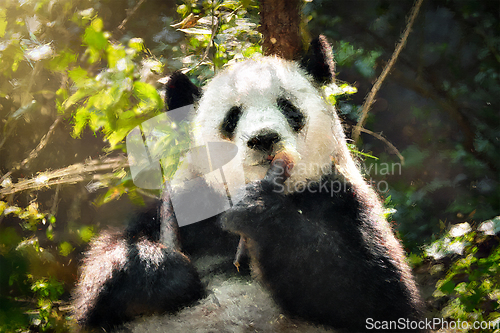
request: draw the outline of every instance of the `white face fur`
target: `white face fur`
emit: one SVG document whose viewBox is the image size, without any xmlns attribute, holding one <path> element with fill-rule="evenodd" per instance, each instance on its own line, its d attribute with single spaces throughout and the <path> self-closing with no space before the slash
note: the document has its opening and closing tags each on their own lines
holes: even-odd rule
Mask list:
<svg viewBox="0 0 500 333">
<path fill-rule="evenodd" d="M 342 128 L 333 108 L 324 101 L 321 94 L 303 70 L 295 63 L 272 57 L 264 57 L 257 60 L 249 60 L 235 64 L 217 75 L 205 86 L 203 94 L 196 107 L 196 113 L 193 120 L 194 146 L 201 146 L 211 142 L 232 142 L 239 148 L 233 166 L 243 169 L 246 183 L 262 179 L 270 166 L 270 159 L 279 150 L 283 150 L 295 160 L 292 174 L 287 181 L 290 189 L 295 185 L 312 180 L 318 180 L 323 174 L 328 172 L 333 160 L 342 175 L 351 178 L 343 171 L 356 169 L 347 149 Z M 231 177 L 231 172 L 226 172 L 226 177 Z"/>
</svg>

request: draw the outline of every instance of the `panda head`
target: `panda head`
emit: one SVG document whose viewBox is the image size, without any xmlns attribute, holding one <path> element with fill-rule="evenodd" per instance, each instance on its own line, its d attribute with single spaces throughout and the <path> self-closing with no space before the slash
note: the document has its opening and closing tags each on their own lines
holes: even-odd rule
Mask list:
<svg viewBox="0 0 500 333">
<path fill-rule="evenodd" d="M 262 179 L 269 168 L 273 157 L 279 152 L 284 152 L 293 159 L 294 167 L 288 180 L 288 190 L 306 182 L 319 180 L 323 174 L 332 172 L 332 160 L 342 176 L 350 178 L 348 174 L 353 170 L 352 160 L 346 146 L 344 133 L 334 109 L 325 99 L 317 84 L 327 82 L 332 78 L 333 69 L 329 55 L 317 57 L 318 50 L 314 49 L 313 57 L 306 57 L 301 64 L 273 57 L 265 57 L 239 62 L 227 68 L 214 77 L 203 89 L 200 97 L 195 99 L 195 112 L 192 120 L 193 138 L 193 146 L 202 146 L 212 142 L 231 142 L 238 148 L 232 168 L 243 171 L 246 183 Z M 232 171 L 226 174 L 231 177 Z M 317 62 L 318 57 L 322 62 Z"/>
</svg>

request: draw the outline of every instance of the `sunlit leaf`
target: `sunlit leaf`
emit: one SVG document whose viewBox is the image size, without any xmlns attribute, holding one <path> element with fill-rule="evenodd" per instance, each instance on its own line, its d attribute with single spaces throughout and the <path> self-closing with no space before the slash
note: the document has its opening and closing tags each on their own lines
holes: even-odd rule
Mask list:
<svg viewBox="0 0 500 333">
<path fill-rule="evenodd" d="M 0 38 L 3 37 L 4 37 L 6 30 L 7 24 L 6 15 L 6 10 L 1 8 L 0 9 Z"/>
<path fill-rule="evenodd" d="M 133 88 L 133 92 L 136 97 L 141 100 L 142 104 L 140 107 L 144 111 L 154 109 L 159 110 L 163 108 L 163 101 L 161 97 L 155 88 L 151 85 L 143 82 L 138 81 L 134 83 Z"/>
<path fill-rule="evenodd" d="M 141 195 L 140 196 L 136 190 L 131 191 L 127 192 L 128 197 L 132 203 L 136 204 L 134 205 L 144 206 L 145 204 L 143 197 Z"/>
<path fill-rule="evenodd" d="M 142 38 L 131 38 L 129 41 L 128 46 L 138 52 L 142 51 L 144 48 L 144 42 Z"/>
<path fill-rule="evenodd" d="M 33 61 L 37 61 L 51 57 L 53 53 L 53 50 L 50 43 L 47 44 L 35 47 L 25 51 L 25 56 L 29 59 Z"/>
<path fill-rule="evenodd" d="M 84 227 L 80 228 L 79 233 L 80 238 L 85 242 L 89 242 L 94 236 L 95 235 L 95 231 L 93 226 L 82 226 Z"/>
<path fill-rule="evenodd" d="M 208 35 L 211 35 L 212 33 L 213 32 L 209 29 L 197 28 L 189 28 L 187 29 L 178 29 L 178 30 L 187 34 Z"/>
<path fill-rule="evenodd" d="M 78 66 L 78 67 L 68 72 L 69 77 L 75 82 L 76 86 L 80 88 L 86 86 L 89 81 L 89 79 L 87 71 Z"/>
<path fill-rule="evenodd" d="M 79 108 L 78 108 L 74 115 L 74 119 L 73 134 L 71 134 L 75 137 L 79 137 L 80 134 L 87 124 L 90 118 L 90 115 L 87 107 L 81 107 Z"/>
<path fill-rule="evenodd" d="M 68 256 L 74 249 L 74 247 L 68 242 L 63 242 L 59 244 L 59 253 L 63 256 Z"/>
<path fill-rule="evenodd" d="M 101 32 L 104 25 L 103 20 L 101 18 L 97 18 L 92 21 L 91 26 L 96 32 Z"/>
<path fill-rule="evenodd" d="M 109 68 L 118 67 L 117 69 L 121 71 L 125 71 L 127 68 L 125 64 L 122 64 L 119 68 L 118 64 L 121 62 L 125 62 L 126 53 L 123 47 L 114 45 L 109 45 L 109 46 L 106 51 L 107 51 L 107 57 Z"/>
<path fill-rule="evenodd" d="M 49 226 L 46 230 L 46 235 L 47 239 L 52 240 L 54 239 L 54 230 L 52 226 Z"/>
<path fill-rule="evenodd" d="M 125 193 L 125 189 L 124 186 L 120 185 L 120 186 L 113 187 L 109 189 L 106 193 L 97 200 L 97 205 L 101 205 L 118 198 Z"/>
<path fill-rule="evenodd" d="M 52 70 L 58 72 L 62 72 L 67 70 L 70 65 L 71 64 L 77 61 L 77 55 L 74 53 L 70 51 L 62 51 L 51 60 L 48 67 Z"/>
<path fill-rule="evenodd" d="M 108 140 L 112 148 L 113 147 L 117 145 L 117 144 L 123 140 L 133 127 L 127 128 L 129 127 L 121 127 L 123 128 L 118 128 L 117 130 L 112 132 L 108 137 Z"/>
</svg>

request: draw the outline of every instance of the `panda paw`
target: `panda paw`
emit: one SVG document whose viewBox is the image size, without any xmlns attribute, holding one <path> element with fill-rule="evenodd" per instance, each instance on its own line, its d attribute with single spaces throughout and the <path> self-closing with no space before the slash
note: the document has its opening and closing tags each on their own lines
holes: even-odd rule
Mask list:
<svg viewBox="0 0 500 333">
<path fill-rule="evenodd" d="M 223 228 L 232 232 L 250 236 L 253 230 L 263 229 L 262 223 L 270 224 L 292 208 L 285 198 L 284 194 L 282 190 L 282 186 L 289 174 L 289 170 L 285 161 L 281 159 L 275 159 L 265 178 L 262 180 L 251 183 L 245 186 L 244 195 L 233 207 L 222 215 L 220 220 Z"/>
</svg>

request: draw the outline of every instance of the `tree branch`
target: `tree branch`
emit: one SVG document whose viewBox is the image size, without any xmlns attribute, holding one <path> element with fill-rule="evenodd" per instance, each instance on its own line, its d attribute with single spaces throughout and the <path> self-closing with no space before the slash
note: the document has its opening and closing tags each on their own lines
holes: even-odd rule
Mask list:
<svg viewBox="0 0 500 333">
<path fill-rule="evenodd" d="M 54 197 L 52 206 L 50 211 L 51 215 L 55 216 L 57 211 L 57 207 L 59 203 L 59 195 L 61 187 L 61 184 L 58 184 L 56 187 L 56 189 Z"/>
<path fill-rule="evenodd" d="M 78 163 L 64 168 L 49 172 L 44 172 L 40 173 L 34 178 L 21 181 L 0 190 L 0 197 L 19 192 L 29 190 L 35 190 L 60 184 L 67 184 L 80 182 L 88 180 L 97 180 L 112 177 L 114 177 L 107 174 L 97 173 L 99 172 L 108 171 L 112 171 L 129 166 L 127 158 L 123 156 L 119 156 L 119 157 L 107 158 L 96 160 L 91 160 L 85 163 Z"/>
<path fill-rule="evenodd" d="M 26 158 L 18 165 L 13 167 L 10 171 L 3 175 L 0 179 L 0 184 L 15 171 L 22 168 L 31 161 L 37 157 L 39 153 L 47 144 L 49 140 L 53 134 L 58 124 L 62 121 L 63 117 L 62 115 L 59 115 L 54 122 L 50 127 L 48 131 L 42 138 L 36 148 L 31 151 L 27 158 Z"/>
<path fill-rule="evenodd" d="M 138 2 L 132 10 L 128 10 L 127 12 L 127 16 L 126 17 L 116 29 L 118 31 L 122 32 L 122 31 L 130 18 L 132 17 L 145 0 L 139 0 Z"/>
<path fill-rule="evenodd" d="M 393 152 L 393 153 L 397 155 L 401 162 L 401 165 L 404 165 L 405 161 L 405 159 L 399 151 L 393 144 L 380 134 L 374 132 L 364 128 L 361 128 L 361 132 L 363 132 L 373 136 L 374 137 L 384 142 Z"/>
<path fill-rule="evenodd" d="M 361 116 L 357 124 L 354 129 L 352 138 L 355 142 L 358 141 L 361 129 L 366 121 L 367 116 L 370 109 L 375 100 L 375 97 L 383 82 L 392 68 L 396 62 L 398 57 L 405 45 L 410 32 L 415 20 L 417 16 L 423 0 L 417 0 L 413 6 L 410 15 L 404 32 L 402 36 L 401 40 L 397 46 L 390 60 L 385 67 L 372 88 L 364 104 L 363 104 Z"/>
</svg>

